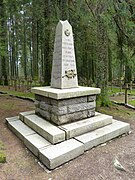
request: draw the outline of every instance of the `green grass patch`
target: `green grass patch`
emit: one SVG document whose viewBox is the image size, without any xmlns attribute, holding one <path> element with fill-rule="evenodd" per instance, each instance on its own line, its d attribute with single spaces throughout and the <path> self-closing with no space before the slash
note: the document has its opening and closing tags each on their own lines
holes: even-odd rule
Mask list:
<svg viewBox="0 0 135 180">
<path fill-rule="evenodd" d="M 0 163 L 5 163 L 6 161 L 6 155 L 4 151 L 5 150 L 4 145 L 0 140 Z"/>
<path fill-rule="evenodd" d="M 120 88 L 118 87 L 108 87 L 108 95 L 111 96 L 112 95 L 120 92 Z M 121 92 L 124 92 L 126 90 L 122 89 Z"/>
<path fill-rule="evenodd" d="M 12 90 L 10 88 L 10 90 L 6 87 L 2 87 L 1 85 L 0 89 L 1 91 L 7 93 L 7 94 L 19 97 L 26 98 L 34 99 L 34 94 L 30 92 L 23 92 Z"/>
<path fill-rule="evenodd" d="M 135 106 L 135 100 L 131 100 L 127 102 L 129 103 L 127 104 L 133 105 L 131 106 Z"/>
<path fill-rule="evenodd" d="M 120 92 L 120 87 L 108 87 L 108 95 L 110 96 L 117 93 L 121 92 L 125 93 L 125 89 L 121 89 L 121 90 Z M 130 94 L 135 95 L 135 89 L 131 89 L 133 90 L 128 90 L 128 94 Z"/>
<path fill-rule="evenodd" d="M 111 104 L 107 107 L 97 107 L 96 110 L 101 113 L 110 115 L 116 118 L 117 120 L 117 117 L 124 119 L 130 119 L 134 120 L 134 110 L 127 108 L 123 106 L 114 104 L 113 103 Z"/>
<path fill-rule="evenodd" d="M 2 151 L 0 151 L 0 163 L 5 163 L 6 161 L 6 156 L 4 152 Z"/>
<path fill-rule="evenodd" d="M 30 92 L 24 92 L 12 91 L 14 90 L 10 91 L 10 90 L 6 92 L 11 95 L 20 97 L 29 98 L 33 99 L 34 98 L 34 94 Z"/>
</svg>

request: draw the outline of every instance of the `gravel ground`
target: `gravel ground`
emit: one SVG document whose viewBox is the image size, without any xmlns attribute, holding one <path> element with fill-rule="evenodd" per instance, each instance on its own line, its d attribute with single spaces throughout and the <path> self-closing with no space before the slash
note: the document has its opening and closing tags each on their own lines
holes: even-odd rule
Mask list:
<svg viewBox="0 0 135 180">
<path fill-rule="evenodd" d="M 34 109 L 34 105 L 32 102 L 12 97 L 5 95 L 0 95 L 0 140 L 2 140 L 5 145 L 5 150 L 7 158 L 6 157 L 7 162 L 3 164 L 0 164 L 0 180 L 135 180 L 135 121 L 134 111 L 130 110 L 132 115 L 129 119 L 125 115 L 125 118 L 117 117 L 117 119 L 121 119 L 126 122 L 130 122 L 131 126 L 132 134 L 128 135 L 114 139 L 111 141 L 90 150 L 86 152 L 81 156 L 67 163 L 52 171 L 47 170 L 46 168 L 42 168 L 41 165 L 32 154 L 32 153 L 27 150 L 23 144 L 7 127 L 5 123 L 5 118 L 15 116 L 20 112 Z M 113 162 L 116 157 L 126 170 L 126 172 L 118 170 L 114 167 Z M 124 107 L 121 107 L 123 110 L 124 111 Z"/>
</svg>

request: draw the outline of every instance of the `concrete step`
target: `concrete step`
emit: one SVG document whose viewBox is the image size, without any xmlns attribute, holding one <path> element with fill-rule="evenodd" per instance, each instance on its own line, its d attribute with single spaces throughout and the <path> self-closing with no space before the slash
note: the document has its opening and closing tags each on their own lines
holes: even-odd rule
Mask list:
<svg viewBox="0 0 135 180">
<path fill-rule="evenodd" d="M 96 146 L 107 141 L 112 139 L 118 136 L 128 132 L 130 131 L 130 125 L 127 123 L 115 120 L 114 121 L 113 119 L 112 124 L 106 126 L 93 131 L 79 136 L 75 137 L 75 139 L 83 143 L 85 147 L 85 151 L 91 149 L 91 148 Z"/>
<path fill-rule="evenodd" d="M 55 145 L 50 144 L 47 140 L 42 137 L 30 128 L 20 120 L 19 121 L 18 117 L 13 117 L 11 118 L 7 118 L 6 120 L 9 127 L 24 143 L 29 150 L 38 157 L 43 164 L 50 169 L 53 169 L 59 166 L 64 163 L 73 159 L 84 153 L 84 145 L 78 141 L 74 139 L 72 139 L 59 143 Z"/>
<path fill-rule="evenodd" d="M 24 143 L 29 150 L 35 155 L 38 157 L 39 157 L 39 150 L 43 148 L 45 148 L 52 145 L 51 144 L 51 143 L 38 134 L 36 133 L 34 134 L 30 134 L 32 135 L 25 136 L 24 141 Z"/>
<path fill-rule="evenodd" d="M 49 142 L 34 131 L 31 129 L 20 120 L 19 120 L 17 116 L 16 117 L 6 118 L 6 123 L 7 121 L 8 126 L 17 136 L 18 137 L 22 140 L 26 147 L 34 154 L 38 157 L 39 155 L 39 150 L 46 147 L 51 145 L 51 143 Z"/>
<path fill-rule="evenodd" d="M 9 118 L 6 118 L 7 123 L 9 127 L 24 143 L 29 150 L 39 158 L 42 163 L 46 165 L 49 169 L 53 169 L 68 161 L 69 161 L 84 153 L 84 145 L 76 140 L 74 139 L 70 139 L 70 140 L 59 143 L 57 145 L 53 145 L 30 128 L 20 120 L 19 121 L 18 117 L 13 117 Z"/>
<path fill-rule="evenodd" d="M 42 163 L 50 169 L 53 169 L 73 159 L 84 153 L 84 145 L 78 141 L 74 139 L 71 139 L 60 143 L 59 144 L 50 146 L 44 149 L 40 150 L 39 154 L 39 158 Z"/>
<path fill-rule="evenodd" d="M 19 119 L 23 121 L 24 121 L 24 117 L 28 115 L 35 114 L 35 110 L 31 111 L 27 111 L 19 113 Z"/>
<path fill-rule="evenodd" d="M 6 120 L 8 127 L 12 130 L 10 131 L 14 132 L 17 136 L 18 137 L 23 141 L 24 141 L 25 136 L 31 135 L 37 133 L 34 131 L 26 125 L 20 120 L 19 121 L 18 117 L 12 117 L 10 118 L 6 118 Z"/>
<path fill-rule="evenodd" d="M 88 132 L 96 129 L 107 125 L 112 123 L 112 116 L 107 115 L 98 113 L 96 113 L 95 117 L 89 118 L 82 120 L 67 124 L 59 126 L 62 129 L 66 132 L 66 139 L 70 139 L 71 138 Z"/>
<path fill-rule="evenodd" d="M 54 144 L 61 142 L 65 140 L 65 132 L 59 128 L 55 125 L 54 125 L 40 117 L 34 114 L 32 115 L 30 115 L 24 116 L 24 123 L 28 125 L 28 126 L 34 130 L 39 134 L 42 136 L 51 143 Z"/>
<path fill-rule="evenodd" d="M 43 127 L 42 130 L 44 133 L 44 127 L 52 129 L 51 128 L 55 131 L 54 127 L 53 127 L 46 122 L 42 124 L 39 117 L 35 115 L 29 115 L 24 117 L 24 122 L 20 121 L 18 116 L 10 118 L 6 118 L 7 123 L 9 127 L 24 143 L 29 150 L 38 157 L 43 164 L 50 169 L 53 169 L 71 160 L 84 153 L 84 151 L 91 149 L 93 147 L 105 142 L 118 136 L 129 131 L 130 131 L 130 124 L 115 120 L 112 120 L 112 124 L 107 125 L 103 127 L 76 137 L 68 140 L 66 140 L 55 145 L 50 143 L 46 139 L 42 137 L 33 130 L 23 123 L 26 121 L 33 122 L 40 124 L 40 126 L 33 126 L 37 128 L 37 129 Z M 56 133 L 56 137 L 57 135 L 59 133 Z"/>
</svg>

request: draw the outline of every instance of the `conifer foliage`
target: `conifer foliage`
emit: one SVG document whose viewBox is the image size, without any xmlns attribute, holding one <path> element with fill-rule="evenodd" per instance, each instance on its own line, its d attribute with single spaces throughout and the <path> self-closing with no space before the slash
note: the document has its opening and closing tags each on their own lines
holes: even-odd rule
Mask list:
<svg viewBox="0 0 135 180">
<path fill-rule="evenodd" d="M 80 85 L 96 86 L 101 88 L 103 96 L 106 96 L 106 90 L 108 83 L 116 79 L 123 80 L 127 83 L 134 79 L 135 73 L 135 0 L 57 0 L 0 0 L 0 83 L 4 79 L 6 85 L 7 83 L 7 77 L 16 78 L 23 78 L 25 79 L 29 78 L 42 81 L 45 86 L 50 84 L 53 50 L 55 31 L 56 26 L 59 20 L 68 20 L 73 27 L 75 46 L 77 66 L 79 81 Z"/>
</svg>

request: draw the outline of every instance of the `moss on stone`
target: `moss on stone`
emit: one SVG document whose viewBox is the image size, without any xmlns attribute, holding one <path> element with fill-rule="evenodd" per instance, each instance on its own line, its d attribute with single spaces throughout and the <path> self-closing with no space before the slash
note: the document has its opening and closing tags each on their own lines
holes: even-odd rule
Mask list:
<svg viewBox="0 0 135 180">
<path fill-rule="evenodd" d="M 5 163 L 6 161 L 6 156 L 4 150 L 5 150 L 4 145 L 0 140 L 0 163 Z"/>
</svg>

